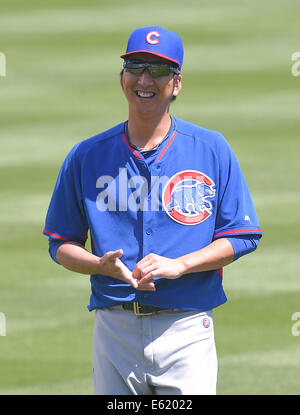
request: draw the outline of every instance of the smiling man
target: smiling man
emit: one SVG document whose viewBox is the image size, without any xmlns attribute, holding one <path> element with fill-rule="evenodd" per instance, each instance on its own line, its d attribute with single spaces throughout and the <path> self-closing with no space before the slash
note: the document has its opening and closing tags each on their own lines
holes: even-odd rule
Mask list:
<svg viewBox="0 0 300 415">
<path fill-rule="evenodd" d="M 129 116 L 128 129 L 129 135 L 133 141 L 137 141 L 137 144 L 151 148 L 151 145 L 157 141 L 169 131 L 171 123 L 169 111 L 169 106 L 172 99 L 177 96 L 181 89 L 181 77 L 178 67 L 172 62 L 162 58 L 142 52 L 143 53 L 130 54 L 130 59 L 126 60 L 124 64 L 125 71 L 122 72 L 121 82 L 124 92 L 129 104 Z M 157 76 L 152 76 L 150 70 L 155 74 L 166 71 L 167 75 Z M 149 127 L 148 137 L 145 136 L 145 124 Z M 152 142 L 147 142 L 149 137 Z M 142 133 L 137 129 L 142 129 Z"/>
<path fill-rule="evenodd" d="M 66 158 L 60 171 L 48 211 L 44 232 L 49 238 L 50 255 L 56 262 L 75 272 L 91 275 L 91 295 L 88 309 L 95 312 L 93 347 L 93 374 L 95 393 L 109 395 L 122 394 L 216 394 L 217 358 L 214 338 L 213 309 L 227 301 L 222 284 L 222 268 L 242 256 L 256 249 L 261 233 L 251 196 L 235 155 L 224 137 L 218 132 L 200 127 L 170 115 L 170 104 L 181 91 L 183 52 L 182 40 L 178 34 L 158 26 L 137 28 L 129 37 L 126 53 L 122 55 L 121 87 L 128 101 L 128 120 L 108 130 L 75 145 Z M 88 229 L 92 240 L 92 253 L 85 250 Z"/>
</svg>

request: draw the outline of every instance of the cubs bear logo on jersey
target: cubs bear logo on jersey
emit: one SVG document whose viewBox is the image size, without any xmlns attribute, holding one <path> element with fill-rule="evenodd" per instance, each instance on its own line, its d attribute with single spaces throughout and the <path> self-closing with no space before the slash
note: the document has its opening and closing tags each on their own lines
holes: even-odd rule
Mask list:
<svg viewBox="0 0 300 415">
<path fill-rule="evenodd" d="M 212 213 L 212 204 L 210 200 L 215 196 L 215 185 L 211 178 L 202 172 L 191 170 L 185 170 L 177 173 L 168 181 L 163 191 L 162 200 L 163 198 L 163 206 L 167 214 L 176 222 L 186 225 L 195 225 L 200 223 L 207 219 Z"/>
</svg>

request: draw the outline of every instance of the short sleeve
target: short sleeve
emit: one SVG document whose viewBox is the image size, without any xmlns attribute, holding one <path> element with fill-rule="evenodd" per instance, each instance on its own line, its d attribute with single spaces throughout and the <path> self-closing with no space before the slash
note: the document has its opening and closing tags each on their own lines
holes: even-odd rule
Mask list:
<svg viewBox="0 0 300 415">
<path fill-rule="evenodd" d="M 217 212 L 214 239 L 221 237 L 240 235 L 257 235 L 261 238 L 262 234 L 253 201 L 248 187 L 246 181 L 236 157 L 226 140 L 223 137 L 222 144 L 219 149 L 220 153 L 218 159 L 220 160 L 219 171 L 219 187 Z"/>
<path fill-rule="evenodd" d="M 60 170 L 51 199 L 47 214 L 43 233 L 49 237 L 65 241 L 70 240 L 82 243 L 86 241 L 87 237 L 88 225 L 85 212 L 82 194 L 81 177 L 81 166 L 80 159 L 76 154 L 77 146 L 74 146 L 66 158 Z"/>
<path fill-rule="evenodd" d="M 233 236 L 231 236 L 226 238 L 231 244 L 234 250 L 234 260 L 236 260 L 243 256 L 252 252 L 256 249 L 259 243 L 260 238 L 256 235 L 252 236 L 248 235 L 241 236 L 237 235 Z"/>
</svg>

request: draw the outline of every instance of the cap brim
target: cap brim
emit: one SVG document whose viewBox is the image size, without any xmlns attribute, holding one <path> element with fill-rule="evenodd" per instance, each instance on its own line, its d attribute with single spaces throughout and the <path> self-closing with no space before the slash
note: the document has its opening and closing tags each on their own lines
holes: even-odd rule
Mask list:
<svg viewBox="0 0 300 415">
<path fill-rule="evenodd" d="M 130 55 L 138 53 L 145 53 L 149 54 L 154 55 L 167 60 L 174 63 L 180 68 L 180 63 L 177 61 L 172 59 L 167 56 L 153 52 L 152 52 L 145 50 L 138 50 L 130 52 L 121 55 L 120 58 L 124 58 Z"/>
</svg>

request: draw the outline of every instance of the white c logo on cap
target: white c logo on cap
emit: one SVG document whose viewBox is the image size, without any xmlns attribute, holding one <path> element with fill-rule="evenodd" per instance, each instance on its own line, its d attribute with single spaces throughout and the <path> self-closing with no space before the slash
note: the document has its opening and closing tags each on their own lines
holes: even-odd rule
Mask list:
<svg viewBox="0 0 300 415">
<path fill-rule="evenodd" d="M 155 31 L 152 31 L 148 33 L 146 37 L 146 41 L 150 44 L 154 45 L 159 43 L 159 40 L 157 39 L 152 39 L 153 36 L 157 38 L 161 37 L 159 33 Z"/>
</svg>

